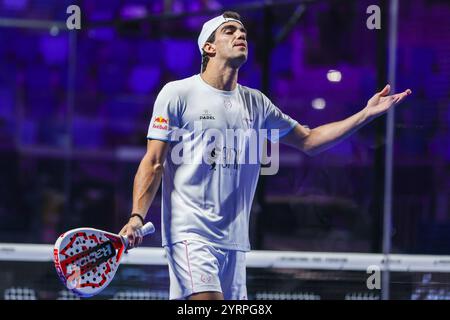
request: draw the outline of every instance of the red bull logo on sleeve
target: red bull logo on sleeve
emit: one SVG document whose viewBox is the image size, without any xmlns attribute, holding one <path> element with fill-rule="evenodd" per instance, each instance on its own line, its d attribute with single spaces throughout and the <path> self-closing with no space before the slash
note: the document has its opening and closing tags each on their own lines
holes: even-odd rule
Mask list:
<svg viewBox="0 0 450 320">
<path fill-rule="evenodd" d="M 152 127 L 156 129 L 164 130 L 168 130 L 168 119 L 160 116 L 154 118 Z"/>
</svg>

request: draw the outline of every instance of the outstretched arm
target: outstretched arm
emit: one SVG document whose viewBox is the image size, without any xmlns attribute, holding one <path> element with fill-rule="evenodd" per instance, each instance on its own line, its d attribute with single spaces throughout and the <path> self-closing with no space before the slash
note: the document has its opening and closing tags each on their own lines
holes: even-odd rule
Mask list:
<svg viewBox="0 0 450 320">
<path fill-rule="evenodd" d="M 384 89 L 373 96 L 362 110 L 355 114 L 341 121 L 329 123 L 312 129 L 308 129 L 300 125 L 298 125 L 287 135 L 281 139 L 281 142 L 295 147 L 309 155 L 315 155 L 332 147 L 351 135 L 363 126 L 379 116 L 387 112 L 392 107 L 402 102 L 412 91 L 408 89 L 401 93 L 389 96 L 390 86 L 386 85 Z"/>
</svg>

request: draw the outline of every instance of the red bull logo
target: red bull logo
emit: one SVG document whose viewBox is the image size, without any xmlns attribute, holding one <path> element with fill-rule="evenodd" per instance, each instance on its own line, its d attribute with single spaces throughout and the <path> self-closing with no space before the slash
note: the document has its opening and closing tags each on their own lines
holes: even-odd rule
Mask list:
<svg viewBox="0 0 450 320">
<path fill-rule="evenodd" d="M 155 116 L 153 123 L 153 128 L 157 129 L 166 130 L 168 129 L 168 119 L 160 116 L 156 117 Z"/>
<path fill-rule="evenodd" d="M 168 124 L 168 119 L 164 118 L 159 116 L 160 117 L 156 117 L 154 121 L 154 122 L 164 124 Z"/>
</svg>

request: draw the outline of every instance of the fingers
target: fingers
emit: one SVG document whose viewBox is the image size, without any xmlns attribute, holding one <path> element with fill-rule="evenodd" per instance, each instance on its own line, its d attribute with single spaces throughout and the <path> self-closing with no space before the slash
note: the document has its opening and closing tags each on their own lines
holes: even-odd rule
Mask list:
<svg viewBox="0 0 450 320">
<path fill-rule="evenodd" d="M 141 237 L 137 237 L 135 238 L 136 240 L 136 246 L 135 244 L 136 247 L 140 246 L 143 240 L 143 238 Z"/>
<path fill-rule="evenodd" d="M 133 230 L 130 226 L 129 228 L 128 226 L 126 236 L 127 236 L 129 244 L 128 247 L 130 248 L 134 248 L 135 244 L 135 235 Z"/>
<path fill-rule="evenodd" d="M 134 238 L 132 230 L 130 233 L 130 228 L 129 224 L 126 224 L 121 230 L 119 233 L 119 235 L 120 235 L 127 238 L 128 242 L 128 246 L 127 249 L 130 248 L 132 248 L 134 244 Z"/>
<path fill-rule="evenodd" d="M 140 246 L 141 242 L 142 244 L 143 236 L 142 230 L 143 229 L 139 228 L 134 231 L 135 241 L 135 247 Z"/>
<path fill-rule="evenodd" d="M 130 240 L 130 236 L 128 239 L 129 239 L 129 249 L 139 247 L 142 243 L 143 239 L 142 237 L 134 236 L 133 235 L 133 240 Z"/>
<path fill-rule="evenodd" d="M 410 89 L 405 90 L 404 92 L 397 94 L 398 96 L 402 97 L 402 98 L 407 96 L 413 93 L 412 92 Z"/>
<path fill-rule="evenodd" d="M 142 244 L 143 238 L 142 232 L 138 232 L 141 230 L 134 230 L 130 225 L 127 229 L 126 235 L 128 239 L 129 242 L 128 249 L 136 248 Z"/>
<path fill-rule="evenodd" d="M 401 93 L 400 93 L 385 97 L 382 97 L 380 101 L 383 102 L 389 103 L 389 105 L 397 104 L 401 102 L 408 96 L 413 92 L 409 89 L 408 89 Z M 379 94 L 381 94 L 380 92 Z"/>
<path fill-rule="evenodd" d="M 119 235 L 126 236 L 127 225 L 126 225 L 120 230 Z"/>
<path fill-rule="evenodd" d="M 127 223 L 122 229 L 119 233 L 121 235 L 127 238 L 128 240 L 128 249 L 131 249 L 140 246 L 143 240 L 143 235 L 141 229 L 137 229 L 131 225 Z"/>
<path fill-rule="evenodd" d="M 399 95 L 401 96 L 397 96 L 394 101 L 395 104 L 398 104 L 405 99 L 406 95 Z"/>
<path fill-rule="evenodd" d="M 409 89 L 405 90 L 404 92 L 397 94 L 393 96 L 394 98 L 394 102 L 397 104 L 404 100 L 407 96 L 411 94 L 413 92 Z"/>
<path fill-rule="evenodd" d="M 388 83 L 383 89 L 383 90 L 379 92 L 380 97 L 381 96 L 385 96 L 389 94 L 390 90 L 390 86 Z"/>
</svg>

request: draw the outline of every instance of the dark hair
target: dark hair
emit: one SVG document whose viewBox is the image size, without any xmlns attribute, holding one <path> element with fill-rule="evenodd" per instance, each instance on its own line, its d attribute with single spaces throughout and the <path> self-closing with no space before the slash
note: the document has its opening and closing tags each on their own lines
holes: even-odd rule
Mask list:
<svg viewBox="0 0 450 320">
<path fill-rule="evenodd" d="M 202 49 L 202 64 L 201 73 L 203 73 L 206 69 L 207 65 L 209 61 L 209 57 L 207 53 Z M 241 21 L 241 16 L 236 12 L 231 11 L 227 11 L 223 13 L 222 16 L 226 18 L 232 18 Z M 213 32 L 206 42 L 208 42 L 213 43 L 215 40 L 215 32 Z"/>
</svg>

